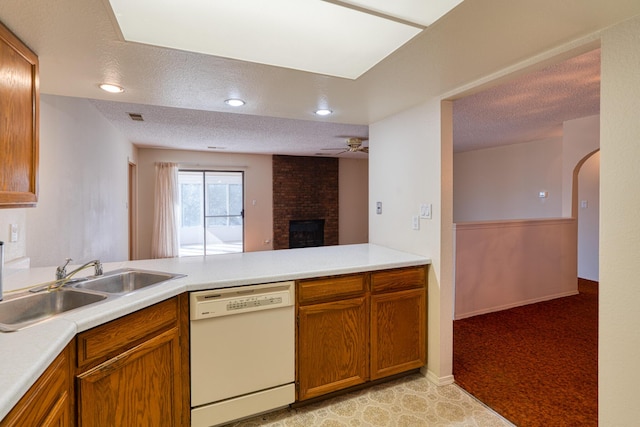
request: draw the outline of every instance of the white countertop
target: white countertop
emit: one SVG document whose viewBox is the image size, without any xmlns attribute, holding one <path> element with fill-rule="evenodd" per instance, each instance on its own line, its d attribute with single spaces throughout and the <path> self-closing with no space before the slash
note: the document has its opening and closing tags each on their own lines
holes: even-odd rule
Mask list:
<svg viewBox="0 0 640 427">
<path fill-rule="evenodd" d="M 139 290 L 134 293 L 95 304 L 57 316 L 53 319 L 12 333 L 0 333 L 0 420 L 5 416 L 76 334 L 185 292 L 273 282 L 428 264 L 430 260 L 424 257 L 369 244 L 359 244 L 220 255 L 105 263 L 103 267 L 105 273 L 120 268 L 133 268 L 183 274 L 187 276 Z M 51 281 L 55 276 L 55 267 L 27 269 L 13 273 L 4 278 L 4 288 L 6 292 Z M 94 273 L 90 268 L 77 274 L 77 278 Z"/>
</svg>

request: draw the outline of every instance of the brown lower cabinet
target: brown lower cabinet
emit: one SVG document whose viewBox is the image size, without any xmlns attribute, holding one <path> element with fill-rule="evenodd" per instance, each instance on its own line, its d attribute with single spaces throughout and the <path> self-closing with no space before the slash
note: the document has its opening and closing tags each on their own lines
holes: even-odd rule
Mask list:
<svg viewBox="0 0 640 427">
<path fill-rule="evenodd" d="M 190 426 L 188 310 L 188 297 L 186 293 L 78 334 L 18 403 L 0 423 L 0 427 L 14 426 L 107 427 L 136 426 Z"/>
<path fill-rule="evenodd" d="M 190 426 L 189 353 L 189 316 L 188 297 L 185 293 L 81 333 L 76 336 L 0 423 L 0 427 L 17 426 L 103 427 L 138 426 Z M 426 361 L 426 267 L 405 268 L 297 281 L 297 343 L 296 366 L 297 400 L 302 401 L 424 366 Z"/>
<path fill-rule="evenodd" d="M 298 313 L 299 318 L 298 331 L 299 340 L 298 345 L 298 400 L 305 400 L 366 382 L 368 378 L 368 362 L 367 357 L 368 335 L 368 296 L 300 307 Z"/>
<path fill-rule="evenodd" d="M 0 423 L 1 427 L 25 427 L 29 426 L 48 427 L 65 427 L 74 426 L 73 408 L 74 392 L 72 377 L 74 341 L 72 341 L 56 358 L 21 399 Z"/>
<path fill-rule="evenodd" d="M 426 365 L 426 266 L 421 266 L 315 279 L 300 280 L 297 284 L 297 400 L 302 401 L 389 376 L 419 368 Z"/>
<path fill-rule="evenodd" d="M 78 427 L 134 426 L 187 426 L 190 422 L 188 359 L 188 338 L 186 333 L 188 325 L 188 298 L 185 294 L 165 301 L 79 334 L 77 338 L 77 365 L 76 374 Z"/>
</svg>

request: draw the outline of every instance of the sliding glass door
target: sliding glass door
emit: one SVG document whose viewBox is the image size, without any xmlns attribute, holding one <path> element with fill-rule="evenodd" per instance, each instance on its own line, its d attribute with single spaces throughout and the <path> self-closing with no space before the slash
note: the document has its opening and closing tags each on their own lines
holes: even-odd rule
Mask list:
<svg viewBox="0 0 640 427">
<path fill-rule="evenodd" d="M 180 256 L 208 255 L 243 251 L 243 172 L 179 170 L 180 201 Z"/>
</svg>

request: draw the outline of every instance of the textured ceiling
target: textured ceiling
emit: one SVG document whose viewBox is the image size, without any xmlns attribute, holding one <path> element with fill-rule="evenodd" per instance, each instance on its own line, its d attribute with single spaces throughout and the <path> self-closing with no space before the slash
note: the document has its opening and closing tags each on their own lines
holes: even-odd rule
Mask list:
<svg viewBox="0 0 640 427">
<path fill-rule="evenodd" d="M 456 100 L 453 104 L 454 129 L 453 134 L 455 151 L 465 151 L 490 147 L 545 139 L 562 136 L 562 122 L 569 120 L 599 114 L 600 100 L 600 48 L 562 62 L 528 74 L 491 89 Z"/>
<path fill-rule="evenodd" d="M 607 2 L 577 0 L 532 2 L 523 0 L 511 2 L 466 0 L 436 23 L 356 80 L 351 80 L 128 42 L 122 39 L 107 0 L 1 0 L 0 20 L 37 53 L 40 60 L 40 87 L 42 93 L 90 99 L 133 143 L 207 150 L 206 146 L 225 146 L 227 151 L 249 152 L 275 143 L 267 152 L 313 155 L 324 148 L 342 146 L 339 136 L 365 136 L 367 125 L 421 103 L 426 99 L 468 84 L 469 77 L 488 75 L 557 45 L 558 40 L 573 40 L 640 12 L 640 2 L 616 0 L 614 8 Z M 563 120 L 598 113 L 597 90 L 599 65 L 580 59 L 541 70 L 502 86 L 455 101 L 454 137 L 457 151 L 545 138 L 556 134 Z M 127 91 L 117 96 L 101 92 L 96 86 L 105 79 L 122 84 Z M 239 111 L 224 104 L 224 98 L 240 97 L 248 101 Z M 318 107 L 330 107 L 335 113 L 327 118 L 319 118 L 312 113 Z M 128 121 L 128 112 L 142 113 L 145 119 L 142 124 Z M 518 41 L 504 42 L 504 34 L 512 34 Z M 490 27 L 480 17 L 495 17 Z"/>
<path fill-rule="evenodd" d="M 350 136 L 366 138 L 368 134 L 368 126 L 320 122 L 206 111 L 92 100 L 97 109 L 135 144 L 139 146 L 227 152 L 266 154 L 313 155 L 319 153 L 324 156 L 339 154 L 340 150 L 325 150 L 335 148 L 347 149 L 346 138 Z M 144 122 L 131 120 L 128 113 L 138 113 L 143 115 Z M 363 153 L 342 153 L 341 157 L 366 158 Z"/>
</svg>

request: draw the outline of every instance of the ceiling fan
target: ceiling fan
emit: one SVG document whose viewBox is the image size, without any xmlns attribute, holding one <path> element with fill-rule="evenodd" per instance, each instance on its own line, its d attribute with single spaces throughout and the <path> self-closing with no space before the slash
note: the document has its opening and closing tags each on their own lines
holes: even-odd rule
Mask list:
<svg viewBox="0 0 640 427">
<path fill-rule="evenodd" d="M 361 145 L 363 142 L 368 140 L 368 138 L 352 137 L 347 137 L 346 142 L 347 148 L 325 148 L 322 150 L 343 150 L 336 154 L 341 154 L 347 152 L 360 152 L 368 154 L 369 148 Z"/>
</svg>

